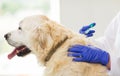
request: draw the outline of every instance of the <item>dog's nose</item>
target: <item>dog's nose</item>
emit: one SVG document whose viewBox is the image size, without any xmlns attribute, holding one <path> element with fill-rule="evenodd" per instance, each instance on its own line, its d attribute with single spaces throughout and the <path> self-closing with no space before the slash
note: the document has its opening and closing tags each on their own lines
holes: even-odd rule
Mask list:
<svg viewBox="0 0 120 76">
<path fill-rule="evenodd" d="M 9 33 L 7 34 L 6 35 L 5 33 L 4 38 L 7 39 L 9 38 L 11 34 Z"/>
</svg>

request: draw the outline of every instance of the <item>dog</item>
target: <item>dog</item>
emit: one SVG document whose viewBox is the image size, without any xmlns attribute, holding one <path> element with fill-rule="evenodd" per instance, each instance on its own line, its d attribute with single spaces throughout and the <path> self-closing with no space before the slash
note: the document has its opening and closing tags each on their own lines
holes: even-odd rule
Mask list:
<svg viewBox="0 0 120 76">
<path fill-rule="evenodd" d="M 8 56 L 9 59 L 11 59 L 15 56 L 23 57 L 31 53 L 35 54 L 36 57 L 39 63 L 40 63 L 47 68 L 45 70 L 44 76 L 108 76 L 106 67 L 101 65 L 102 64 L 95 64 L 83 62 L 74 62 L 72 61 L 72 57 L 69 57 L 67 56 L 68 52 L 67 52 L 70 47 L 77 44 L 85 45 L 92 44 L 84 35 L 79 34 L 72 31 L 66 27 L 48 18 L 47 16 L 43 15 L 35 15 L 33 16 L 29 16 L 20 21 L 18 29 L 14 31 L 12 31 L 4 35 L 5 38 L 10 45 L 15 47 L 15 48 Z"/>
</svg>

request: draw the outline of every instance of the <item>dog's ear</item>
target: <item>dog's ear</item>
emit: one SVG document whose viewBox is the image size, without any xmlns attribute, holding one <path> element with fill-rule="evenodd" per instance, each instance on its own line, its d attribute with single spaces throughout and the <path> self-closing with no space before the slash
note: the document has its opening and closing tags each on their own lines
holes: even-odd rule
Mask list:
<svg viewBox="0 0 120 76">
<path fill-rule="evenodd" d="M 48 29 L 41 27 L 39 28 L 37 28 L 34 33 L 35 35 L 34 34 L 34 39 L 33 39 L 38 47 L 39 47 L 40 50 L 46 50 L 47 49 L 48 51 L 48 47 L 50 49 L 53 43 L 53 41 L 48 31 Z"/>
<path fill-rule="evenodd" d="M 37 55 L 38 58 L 42 65 L 43 64 L 44 66 L 45 62 L 45 58 L 47 55 L 49 51 L 52 47 L 53 43 L 53 40 L 50 35 L 47 29 L 47 28 L 42 27 L 38 27 L 38 29 L 37 27 L 33 33 L 32 37 L 31 41 L 32 40 L 31 44 L 33 48 L 33 52 Z"/>
<path fill-rule="evenodd" d="M 40 27 L 39 25 L 36 29 L 35 27 L 33 38 L 32 40 L 34 40 L 37 46 L 38 44 L 39 46 L 41 49 L 41 50 L 45 50 L 47 47 L 51 46 L 52 42 L 53 42 L 50 36 L 49 32 L 50 28 L 49 30 L 48 26 L 46 26 L 48 21 L 49 23 L 50 21 L 49 22 L 50 19 L 49 18 L 43 15 L 38 16 L 40 17 Z"/>
</svg>

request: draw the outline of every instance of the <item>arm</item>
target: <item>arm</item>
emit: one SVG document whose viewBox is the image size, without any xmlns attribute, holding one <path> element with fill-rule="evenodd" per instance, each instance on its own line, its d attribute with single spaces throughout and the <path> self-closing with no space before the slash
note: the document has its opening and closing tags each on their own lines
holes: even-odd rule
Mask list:
<svg viewBox="0 0 120 76">
<path fill-rule="evenodd" d="M 111 69 L 110 73 L 114 76 L 120 76 L 120 71 L 119 73 L 120 69 L 120 56 L 119 58 L 115 56 L 117 55 L 118 56 L 119 56 L 118 53 L 120 50 L 119 48 L 117 51 L 115 48 L 115 46 L 114 48 L 116 41 L 117 43 L 116 39 L 116 35 L 118 30 L 120 30 L 120 12 L 113 20 L 108 27 L 105 33 L 105 35 L 96 41 L 97 47 L 101 48 L 107 51 L 108 53 L 109 51 L 107 50 L 111 50 L 116 54 L 112 55 L 111 54 L 113 53 L 110 53 L 109 59 L 107 64 L 106 65 L 108 68 L 109 69 L 111 65 Z M 116 50 L 116 52 L 114 51 Z"/>
</svg>

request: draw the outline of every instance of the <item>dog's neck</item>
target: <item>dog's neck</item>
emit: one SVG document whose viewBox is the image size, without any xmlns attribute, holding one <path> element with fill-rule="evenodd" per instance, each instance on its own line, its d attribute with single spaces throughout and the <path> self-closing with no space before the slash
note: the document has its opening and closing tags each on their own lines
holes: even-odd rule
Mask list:
<svg viewBox="0 0 120 76">
<path fill-rule="evenodd" d="M 56 51 L 59 47 L 61 47 L 62 44 L 65 43 L 68 38 L 67 36 L 65 39 L 60 42 L 54 47 L 52 48 L 48 54 L 45 59 L 45 63 L 46 63 L 50 60 L 52 56 Z"/>
</svg>

